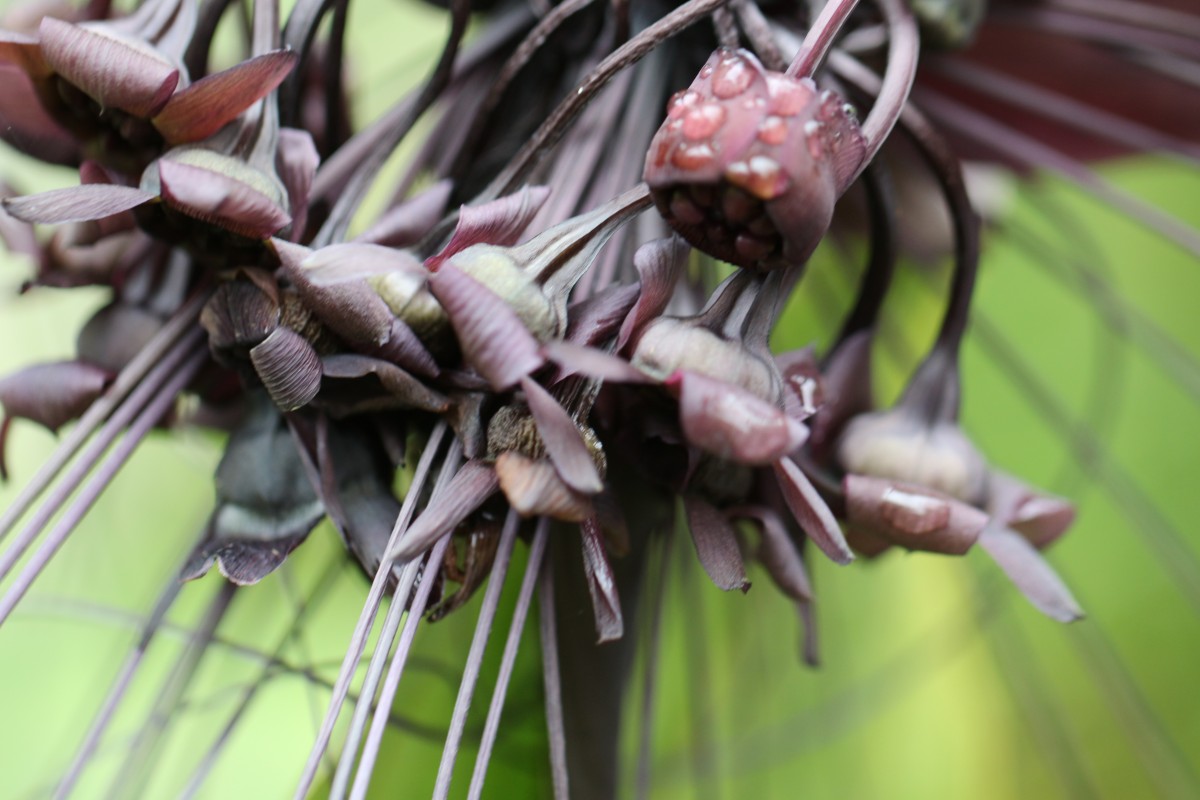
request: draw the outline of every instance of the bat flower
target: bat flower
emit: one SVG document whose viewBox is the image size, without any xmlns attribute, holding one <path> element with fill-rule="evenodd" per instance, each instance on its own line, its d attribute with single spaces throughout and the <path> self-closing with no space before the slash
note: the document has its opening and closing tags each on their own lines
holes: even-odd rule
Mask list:
<svg viewBox="0 0 1200 800">
<path fill-rule="evenodd" d="M 194 4 L 175 0 L 142 4 L 131 16 L 122 19 L 74 23 L 45 16 L 34 35 L 0 31 L 0 62 L 21 71 L 10 78 L 18 83 L 1 99 L 10 104 L 36 96 L 47 113 L 80 142 L 80 152 L 93 159 L 135 175 L 166 148 L 207 140 L 276 88 L 295 66 L 297 55 L 283 50 L 270 51 L 191 83 L 181 60 L 196 23 Z M 20 117 L 16 108 L 0 107 L 0 115 Z M 30 130 L 19 139 L 30 139 Z"/>
<path fill-rule="evenodd" d="M 805 262 L 830 227 L 835 203 L 861 167 L 867 148 L 850 105 L 832 91 L 819 89 L 813 80 L 766 70 L 754 55 L 744 50 L 721 49 L 712 55 L 690 87 L 671 98 L 666 120 L 653 139 L 646 158 L 644 178 L 652 190 L 655 204 L 669 224 L 695 247 L 715 257 L 748 269 L 766 270 Z"/>
</svg>

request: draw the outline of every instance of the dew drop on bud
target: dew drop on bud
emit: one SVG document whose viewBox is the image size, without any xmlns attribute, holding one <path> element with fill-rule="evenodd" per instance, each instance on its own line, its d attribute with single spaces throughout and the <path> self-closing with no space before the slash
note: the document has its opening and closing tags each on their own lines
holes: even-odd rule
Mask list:
<svg viewBox="0 0 1200 800">
<path fill-rule="evenodd" d="M 722 58 L 713 72 L 711 80 L 712 93 L 720 99 L 729 99 L 737 96 L 746 91 L 753 81 L 755 73 L 745 62 L 742 57 L 734 53 L 729 53 Z"/>
</svg>

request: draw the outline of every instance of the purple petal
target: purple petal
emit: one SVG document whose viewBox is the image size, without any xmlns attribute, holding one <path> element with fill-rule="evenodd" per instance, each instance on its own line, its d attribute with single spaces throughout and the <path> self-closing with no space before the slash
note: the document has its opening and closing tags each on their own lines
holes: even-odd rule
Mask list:
<svg viewBox="0 0 1200 800">
<path fill-rule="evenodd" d="M 598 493 L 603 487 L 595 462 L 584 440 L 579 428 L 555 398 L 536 382 L 525 376 L 520 383 L 548 456 L 565 482 L 578 491 L 588 494 Z"/>
<path fill-rule="evenodd" d="M 231 436 L 216 474 L 217 506 L 210 520 L 206 539 L 193 552 L 182 572 L 183 580 L 191 580 L 206 573 L 214 561 L 219 561 L 221 572 L 238 585 L 256 583 L 283 563 L 289 553 L 302 542 L 324 515 L 324 509 L 309 480 L 294 439 L 277 411 L 264 399 L 255 404 L 246 421 Z"/>
<path fill-rule="evenodd" d="M 265 239 L 289 224 L 291 218 L 274 200 L 238 179 L 218 172 L 167 158 L 157 161 L 162 197 L 172 207 L 188 216 L 210 223 L 251 239 Z"/>
<path fill-rule="evenodd" d="M 431 291 L 444 308 L 456 333 L 467 363 L 483 376 L 496 391 L 503 391 L 512 387 L 524 376 L 541 367 L 544 361 L 537 341 L 507 304 L 493 292 L 455 267 L 446 264 L 430 277 L 429 284 Z"/>
<path fill-rule="evenodd" d="M 767 508 L 738 510 L 757 522 L 762 533 L 758 559 L 770 574 L 774 582 L 785 594 L 797 601 L 810 601 L 813 597 L 812 588 L 799 550 L 789 535 L 782 521 L 774 512 Z"/>
<path fill-rule="evenodd" d="M 153 311 L 118 300 L 98 310 L 88 321 L 78 335 L 76 348 L 79 359 L 116 373 L 124 369 L 161 330 L 165 320 Z"/>
<path fill-rule="evenodd" d="M 198 142 L 210 137 L 276 88 L 287 76 L 298 61 L 297 53 L 286 50 L 277 50 L 250 59 L 223 71 L 206 76 L 170 97 L 168 102 L 151 121 L 168 142 L 173 145 Z"/>
<path fill-rule="evenodd" d="M 286 271 L 308 309 L 330 329 L 352 346 L 358 348 L 376 348 L 386 344 L 391 334 L 394 318 L 389 308 L 374 290 L 364 281 L 360 280 L 343 282 L 335 285 L 322 286 L 309 283 L 302 271 Z"/>
<path fill-rule="evenodd" d="M 23 255 L 36 262 L 42 259 L 43 247 L 39 242 L 31 224 L 14 218 L 0 204 L 0 241 L 10 253 Z M 6 199 L 12 197 L 12 189 L 6 184 L 0 183 L 0 195 Z M 0 125 L 4 120 L 0 115 Z"/>
<path fill-rule="evenodd" d="M 109 372 L 89 364 L 76 361 L 64 361 L 30 366 L 0 380 L 0 401 L 7 416 L 28 419 L 44 426 L 53 432 L 67 422 L 79 417 L 104 390 L 113 377 Z"/>
<path fill-rule="evenodd" d="M 606 553 L 601 527 L 596 517 L 591 516 L 580 524 L 584 570 L 593 607 L 598 644 L 622 638 L 624 630 L 622 612 L 614 575 Z"/>
<path fill-rule="evenodd" d="M 854 557 L 834 516 L 816 489 L 796 464 L 789 459 L 783 457 L 773 465 L 776 478 L 787 506 L 808 537 L 834 562 L 843 565 L 850 563 Z"/>
<path fill-rule="evenodd" d="M 715 585 L 726 591 L 737 589 L 746 592 L 750 588 L 736 534 L 732 525 L 722 512 L 698 496 L 689 494 L 683 497 L 689 528 L 701 564 Z"/>
<path fill-rule="evenodd" d="M 509 246 L 515 244 L 524 230 L 534 218 L 548 197 L 551 189 L 541 186 L 526 186 L 517 193 L 475 207 L 462 205 L 455 231 L 447 245 L 437 254 L 427 261 L 428 268 L 436 270 L 440 264 L 470 246 L 483 243 L 501 246 Z"/>
<path fill-rule="evenodd" d="M 42 54 L 53 70 L 95 100 L 102 107 L 117 108 L 136 117 L 149 118 L 159 112 L 172 96 L 179 81 L 179 71 L 161 55 L 148 53 L 144 47 L 136 47 L 98 28 L 87 28 L 47 17 L 42 20 L 39 31 Z"/>
<path fill-rule="evenodd" d="M 679 370 L 666 380 L 666 385 L 678 391 L 680 419 L 684 433 L 689 443 L 719 457 L 750 465 L 767 465 L 796 450 L 807 439 L 807 429 L 777 408 L 735 385 L 686 370 Z"/>
<path fill-rule="evenodd" d="M 1051 618 L 1061 622 L 1071 622 L 1082 618 L 1084 613 L 1062 579 L 1025 538 L 1016 532 L 993 523 L 985 529 L 979 539 L 980 546 L 985 550 L 1036 608 Z"/>
<path fill-rule="evenodd" d="M 414 197 L 384 212 L 356 241 L 396 247 L 405 247 L 416 244 L 427 235 L 443 216 L 453 188 L 452 181 L 444 180 L 438 182 Z"/>
<path fill-rule="evenodd" d="M 279 408 L 285 411 L 294 411 L 306 405 L 315 398 L 321 387 L 321 362 L 312 345 L 300 335 L 288 328 L 282 326 L 277 328 L 259 344 L 250 350 L 250 358 L 266 389 Z"/>
<path fill-rule="evenodd" d="M 1069 501 L 1054 496 L 1042 494 L 1016 478 L 994 469 L 988 479 L 988 510 L 994 519 L 1026 537 L 1038 550 L 1044 549 L 1064 534 L 1074 522 L 1076 508 Z"/>
<path fill-rule="evenodd" d="M 846 497 L 846 519 L 855 529 L 910 549 L 957 555 L 965 554 L 977 540 L 988 522 L 988 514 L 948 496 L 924 487 L 878 478 L 847 474 L 843 481 L 843 490 Z"/>
<path fill-rule="evenodd" d="M 244 356 L 245 351 L 259 344 L 278 327 L 280 319 L 278 302 L 276 298 L 249 280 L 235 280 L 222 283 L 205 306 L 200 317 L 201 324 L 209 334 L 209 343 L 214 352 L 233 350 L 240 356 Z"/>
<path fill-rule="evenodd" d="M 321 361 L 324 378 L 350 380 L 372 376 L 377 380 L 385 394 L 381 400 L 363 396 L 360 403 L 354 406 L 354 411 L 399 408 L 408 408 L 440 413 L 448 409 L 450 403 L 446 397 L 429 388 L 411 375 L 393 364 L 379 359 L 355 354 L 338 354 L 324 357 Z M 323 406 L 328 401 L 324 390 L 320 399 Z M 323 389 L 329 389 L 327 381 Z"/>
<path fill-rule="evenodd" d="M 564 482 L 552 463 L 543 459 L 534 460 L 515 452 L 509 451 L 500 454 L 495 463 L 495 471 L 501 488 L 511 507 L 523 517 L 544 516 L 568 522 L 582 522 L 594 513 L 589 496 L 573 489 Z"/>
<path fill-rule="evenodd" d="M 778 355 L 774 360 L 783 380 L 785 412 L 794 420 L 804 421 L 810 418 L 822 407 L 824 399 L 823 382 L 819 367 L 811 347 L 806 347 L 801 349 Z"/>
<path fill-rule="evenodd" d="M 495 470 L 481 461 L 469 461 L 460 468 L 444 491 L 439 493 L 402 536 L 392 554 L 397 559 L 403 561 L 422 553 L 443 535 L 451 531 L 495 493 L 499 485 Z"/>
<path fill-rule="evenodd" d="M 641 294 L 621 326 L 617 344 L 618 350 L 623 350 L 641 331 L 648 323 L 662 314 L 674 293 L 675 286 L 686 264 L 691 248 L 685 241 L 676 235 L 668 239 L 657 240 L 643 245 L 635 252 L 634 263 L 640 275 Z"/>
<path fill-rule="evenodd" d="M 47 62 L 38 39 L 34 37 L 9 31 L 0 31 L 0 63 L 13 65 L 21 70 L 29 78 L 44 78 L 52 74 L 54 70 Z"/>
<path fill-rule="evenodd" d="M 541 350 L 546 358 L 558 365 L 563 375 L 582 375 L 608 382 L 642 384 L 653 384 L 658 382 L 618 356 L 591 347 L 587 347 L 569 342 L 556 340 L 546 343 Z"/>
<path fill-rule="evenodd" d="M 383 276 L 397 276 L 411 283 L 413 292 L 424 286 L 428 273 L 421 263 L 409 252 L 379 245 L 355 242 L 334 244 L 312 251 L 296 264 L 296 274 L 301 275 L 306 282 L 319 286 L 332 286 L 351 281 Z"/>
<path fill-rule="evenodd" d="M 155 194 L 131 187 L 96 184 L 88 184 L 14 198 L 5 199 L 3 203 L 5 210 L 15 218 L 31 223 L 58 224 L 100 219 L 124 212 L 157 198 Z"/>
<path fill-rule="evenodd" d="M 290 128 L 282 128 L 278 135 L 278 147 L 275 167 L 287 193 L 292 223 L 289 238 L 293 241 L 304 240 L 308 206 L 312 184 L 320 158 L 311 134 L 306 131 Z"/>
<path fill-rule="evenodd" d="M 430 377 L 437 377 L 441 370 L 433 356 L 409 326 L 399 319 L 393 318 L 387 342 L 383 345 L 372 349 L 371 353 L 394 363 L 415 374 Z"/>
<path fill-rule="evenodd" d="M 34 86 L 27 74 L 12 64 L 0 63 L 0 138 L 18 150 L 43 161 L 68 166 L 77 163 L 80 156 L 80 146 L 73 136 L 48 114 L 38 99 Z M 4 49 L 4 43 L 0 39 L 0 55 Z"/>
<path fill-rule="evenodd" d="M 819 457 L 824 455 L 840 433 L 846 422 L 856 415 L 870 411 L 872 407 L 871 370 L 871 359 L 872 331 L 864 330 L 856 333 L 840 344 L 829 359 L 823 374 L 822 386 L 824 401 L 819 412 L 809 424 L 812 434 L 809 443 L 810 450 Z"/>
<path fill-rule="evenodd" d="M 582 301 L 572 304 L 568 310 L 569 323 L 565 339 L 571 343 L 588 346 L 595 346 L 611 339 L 639 296 L 640 289 L 637 284 L 625 286 L 613 286 Z"/>
</svg>

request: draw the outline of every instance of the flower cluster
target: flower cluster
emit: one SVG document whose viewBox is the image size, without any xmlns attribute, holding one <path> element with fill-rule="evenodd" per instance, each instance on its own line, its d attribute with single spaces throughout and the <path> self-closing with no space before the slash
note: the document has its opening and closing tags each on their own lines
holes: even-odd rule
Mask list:
<svg viewBox="0 0 1200 800">
<path fill-rule="evenodd" d="M 89 470 L 122 430 L 129 449 L 154 427 L 190 423 L 229 431 L 206 533 L 187 558 L 181 579 L 197 579 L 215 566 L 233 584 L 254 584 L 276 570 L 326 516 L 373 584 L 300 791 L 310 788 L 384 593 L 393 593 L 391 635 L 408 616 L 386 683 L 378 684 L 391 642 L 380 644 L 363 698 L 382 692 L 375 725 L 357 712 L 332 786 L 346 793 L 363 739 L 354 794 L 366 791 L 380 733 L 419 619 L 437 620 L 489 586 L 458 701 L 465 714 L 516 539 L 530 544 L 516 631 L 541 576 L 546 663 L 557 663 L 553 597 L 589 596 L 594 630 L 561 636 L 562 649 L 621 640 L 631 610 L 622 591 L 680 514 L 704 569 L 719 589 L 748 591 L 747 560 L 759 561 L 777 588 L 811 623 L 810 546 L 839 565 L 895 547 L 958 556 L 980 545 L 1041 611 L 1067 622 L 1083 612 L 1040 553 L 1071 526 L 1073 507 L 991 467 L 959 425 L 959 357 L 978 269 L 980 229 L 954 149 L 965 141 L 1021 168 L 1041 165 L 1034 151 L 938 88 L 984 19 L 984 2 L 832 1 L 810 22 L 802 2 L 450 3 L 451 36 L 425 84 L 368 128 L 349 130 L 339 33 L 321 34 L 326 11 L 342 19 L 346 5 L 300 0 L 285 25 L 273 0 L 254 3 L 242 62 L 210 72 L 212 35 L 227 3 L 147 0 L 126 17 L 101 2 L 19 16 L 0 35 L 0 113 L 7 142 L 31 156 L 79 168 L 79 186 L 6 198 L 0 234 L 38 265 L 27 290 L 100 284 L 112 300 L 84 326 L 76 360 L 34 366 L 0 380 L 0 464 L 14 418 L 57 429 L 78 418 L 57 462 L 80 452 Z M 921 199 L 949 215 L 953 276 L 941 331 L 894 406 L 878 409 L 870 383 L 879 319 L 897 255 L 891 183 L 916 171 L 941 193 Z M 814 251 L 834 230 L 867 243 L 871 257 L 841 331 L 823 351 L 771 352 L 770 341 Z M 583 742 L 572 735 L 596 703 L 557 671 L 547 690 L 557 791 L 611 797 L 617 731 Z M 367 221 L 356 215 L 380 168 L 423 115 L 433 124 L 385 209 Z M 0 621 L 14 608 L 73 523 L 56 529 L 0 600 Z M 54 493 L 4 555 L 0 580 L 10 573 L 67 494 Z M 550 573 L 548 540 L 568 541 L 582 565 L 586 596 Z M 463 728 L 456 712 L 436 792 L 445 796 Z M 1 523 L 9 531 L 55 476 L 39 476 Z M 928 89 L 913 88 L 919 58 L 941 67 Z M 488 727 L 475 773 L 480 787 L 496 728 Z M 488 21 L 477 38 L 463 38 L 471 10 Z M 866 237 L 838 201 L 866 210 Z M 120 461 L 97 466 L 99 492 Z M 196 398 L 187 414 L 175 406 L 181 392 Z M 88 505 L 81 499 L 65 513 L 76 522 Z M 810 626 L 805 656 L 818 657 Z M 1019 16 L 1027 4 L 995 3 Z M 608 677 L 622 686 L 628 662 Z"/>
</svg>

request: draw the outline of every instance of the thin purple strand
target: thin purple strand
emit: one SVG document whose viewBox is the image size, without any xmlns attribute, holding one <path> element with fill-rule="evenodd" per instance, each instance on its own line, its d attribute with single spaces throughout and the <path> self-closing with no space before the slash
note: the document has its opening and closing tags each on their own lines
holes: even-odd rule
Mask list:
<svg viewBox="0 0 1200 800">
<path fill-rule="evenodd" d="M 437 800 L 445 800 L 448 796 L 455 762 L 465 728 L 467 716 L 481 668 L 485 649 L 493 626 L 501 593 L 513 551 L 517 532 L 521 519 L 515 510 L 510 510 L 507 516 L 472 641 L 439 768 L 433 796 Z"/>
<path fill-rule="evenodd" d="M 486 721 L 468 795 L 469 800 L 480 800 L 488 766 L 498 731 L 504 703 L 532 598 L 544 557 L 550 520 L 543 516 L 539 521 L 530 547 L 526 570 L 519 593 Z"/>
</svg>

